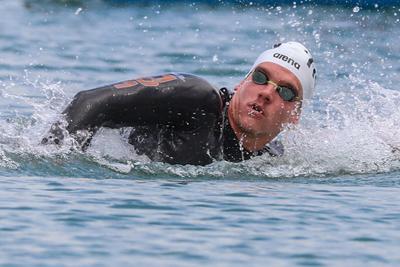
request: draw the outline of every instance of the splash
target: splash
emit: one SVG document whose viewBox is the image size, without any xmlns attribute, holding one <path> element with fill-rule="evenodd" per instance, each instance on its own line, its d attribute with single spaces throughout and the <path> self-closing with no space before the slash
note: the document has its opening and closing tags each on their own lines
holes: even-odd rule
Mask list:
<svg viewBox="0 0 400 267">
<path fill-rule="evenodd" d="M 40 173 L 35 167 L 43 168 L 47 163 L 52 171 L 45 174 L 58 175 L 62 164 L 70 165 L 69 161 L 78 161 L 77 165 L 90 165 L 96 175 L 107 170 L 111 173 L 117 173 L 132 177 L 151 177 L 160 176 L 194 178 L 205 177 L 218 178 L 229 177 L 233 178 L 260 177 L 331 176 L 345 174 L 372 173 L 396 171 L 400 169 L 400 113 L 398 109 L 400 102 L 400 92 L 384 88 L 375 82 L 362 79 L 351 75 L 348 80 L 348 88 L 330 96 L 313 100 L 303 112 L 301 123 L 294 127 L 288 127 L 280 136 L 285 148 L 285 156 L 276 158 L 272 158 L 266 155 L 241 163 L 215 162 L 207 166 L 173 165 L 150 161 L 147 157 L 136 154 L 134 147 L 127 143 L 127 134 L 130 130 L 101 129 L 96 135 L 86 154 L 75 148 L 73 140 L 68 136 L 62 146 L 40 145 L 40 140 L 54 121 L 62 119 L 60 113 L 70 100 L 63 91 L 62 84 L 36 81 L 32 82 L 28 81 L 24 84 L 36 89 L 37 95 L 25 95 L 11 92 L 17 91 L 19 85 L 11 83 L 2 86 L 1 93 L 3 100 L 15 103 L 19 107 L 1 118 L 0 139 L 0 168 L 7 170 L 27 169 L 27 162 L 37 162 L 29 166 L 31 173 Z M 86 176 L 87 167 L 78 167 L 76 176 Z M 23 106 L 31 112 L 21 112 Z M 70 170 L 69 175 L 75 171 Z"/>
<path fill-rule="evenodd" d="M 66 146 L 62 147 L 40 146 L 40 141 L 43 135 L 53 122 L 60 118 L 60 113 L 62 109 L 67 103 L 68 99 L 65 95 L 60 83 L 41 82 L 39 79 L 32 81 L 25 75 L 23 83 L 19 83 L 11 82 L 7 84 L 3 83 L 0 93 L 2 97 L 2 115 L 0 119 L 0 151 L 3 155 L 4 161 L 0 158 L 2 165 L 14 167 L 20 165 L 11 158 L 22 158 L 29 157 L 38 158 L 43 157 L 62 156 L 70 153 L 70 147 Z M 29 88 L 29 91 L 35 93 L 21 93 L 24 87 Z M 12 106 L 12 109 L 5 109 Z M 71 139 L 68 143 L 72 143 Z"/>
<path fill-rule="evenodd" d="M 319 174 L 323 175 L 343 173 L 353 174 L 358 173 L 386 172 L 398 169 L 400 156 L 399 151 L 400 146 L 399 133 L 400 113 L 398 109 L 400 102 L 400 92 L 387 89 L 374 82 L 360 79 L 350 75 L 349 82 L 349 87 L 346 92 L 342 91 L 325 100 L 320 100 L 319 109 L 304 114 L 304 121 L 296 130 L 287 132 L 283 137 L 286 153 L 279 163 L 285 165 L 288 169 L 292 169 L 294 175 L 308 175 Z"/>
</svg>

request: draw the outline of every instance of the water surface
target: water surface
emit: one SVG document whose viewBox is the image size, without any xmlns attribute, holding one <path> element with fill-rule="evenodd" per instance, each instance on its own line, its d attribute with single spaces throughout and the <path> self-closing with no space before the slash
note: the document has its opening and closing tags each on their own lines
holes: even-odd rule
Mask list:
<svg viewBox="0 0 400 267">
<path fill-rule="evenodd" d="M 0 10 L 0 266 L 93 266 L 143 265 L 160 266 L 398 266 L 400 261 L 397 251 L 400 244 L 399 227 L 400 119 L 399 66 L 400 7 L 322 6 L 295 4 L 278 6 L 258 5 L 150 4 L 142 5 L 132 4 L 116 5 L 101 1 L 20 1 L 4 1 Z M 78 91 L 137 77 L 173 71 L 184 71 L 202 76 L 218 87 L 226 86 L 231 89 L 242 79 L 259 53 L 276 43 L 291 40 L 303 42 L 312 52 L 319 70 L 315 98 L 305 104 L 300 125 L 284 132 L 280 137 L 286 148 L 284 158 L 259 157 L 242 163 L 216 162 L 205 167 L 172 165 L 152 162 L 135 152 L 118 130 L 102 129 L 87 153 L 78 152 L 69 141 L 61 147 L 39 145 L 42 136 Z"/>
</svg>

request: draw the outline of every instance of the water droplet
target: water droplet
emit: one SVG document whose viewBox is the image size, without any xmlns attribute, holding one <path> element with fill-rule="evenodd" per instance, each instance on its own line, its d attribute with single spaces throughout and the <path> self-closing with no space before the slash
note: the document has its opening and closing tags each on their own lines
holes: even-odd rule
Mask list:
<svg viewBox="0 0 400 267">
<path fill-rule="evenodd" d="M 79 15 L 83 9 L 81 8 L 79 8 L 75 11 L 75 15 Z"/>
<path fill-rule="evenodd" d="M 213 62 L 217 62 L 218 60 L 218 55 L 215 54 L 212 59 Z"/>
<path fill-rule="evenodd" d="M 360 7 L 356 6 L 353 8 L 353 12 L 356 13 L 358 13 L 360 11 Z"/>
</svg>

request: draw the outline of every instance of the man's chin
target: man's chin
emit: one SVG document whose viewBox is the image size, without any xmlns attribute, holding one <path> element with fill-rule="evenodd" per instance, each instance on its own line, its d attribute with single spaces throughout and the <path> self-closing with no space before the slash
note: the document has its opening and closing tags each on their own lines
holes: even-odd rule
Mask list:
<svg viewBox="0 0 400 267">
<path fill-rule="evenodd" d="M 256 137 L 260 136 L 264 136 L 268 134 L 265 130 L 261 129 L 260 129 L 253 124 L 251 123 L 242 123 L 244 124 L 240 124 L 239 127 L 242 132 L 248 136 Z"/>
</svg>

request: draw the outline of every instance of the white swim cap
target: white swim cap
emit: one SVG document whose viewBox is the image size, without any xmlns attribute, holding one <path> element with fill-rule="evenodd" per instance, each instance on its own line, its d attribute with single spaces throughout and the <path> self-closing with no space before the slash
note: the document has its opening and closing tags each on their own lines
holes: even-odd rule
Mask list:
<svg viewBox="0 0 400 267">
<path fill-rule="evenodd" d="M 275 45 L 273 49 L 270 49 L 263 52 L 256 60 L 250 71 L 250 72 L 254 70 L 258 65 L 264 62 L 271 62 L 279 65 L 287 69 L 293 73 L 299 80 L 303 89 L 303 99 L 308 99 L 312 97 L 313 91 L 315 86 L 316 76 L 316 71 L 314 61 L 310 52 L 301 44 L 297 42 L 289 42 Z"/>
</svg>

